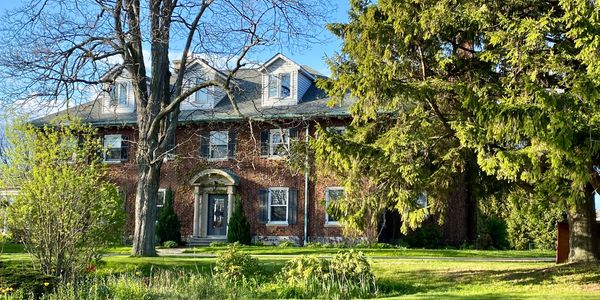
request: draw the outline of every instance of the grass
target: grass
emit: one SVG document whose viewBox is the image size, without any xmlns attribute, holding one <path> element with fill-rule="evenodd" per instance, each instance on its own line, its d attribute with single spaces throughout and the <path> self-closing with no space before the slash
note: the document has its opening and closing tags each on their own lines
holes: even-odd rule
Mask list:
<svg viewBox="0 0 600 300">
<path fill-rule="evenodd" d="M 549 253 L 537 252 L 508 251 L 440 250 L 400 249 L 362 249 L 371 255 L 371 260 L 379 291 L 378 297 L 398 299 L 566 299 L 600 299 L 600 265 L 558 265 L 547 262 L 466 261 L 462 260 L 442 260 L 428 259 L 424 257 L 453 257 L 504 258 L 549 256 Z M 104 263 L 97 268 L 97 275 L 101 277 L 114 274 L 138 274 L 142 277 L 166 270 L 174 270 L 183 274 L 210 274 L 216 260 L 212 257 L 165 257 L 135 258 L 124 255 L 112 255 L 104 258 Z M 241 250 L 255 254 L 288 254 L 276 256 L 257 256 L 261 267 L 268 278 L 274 278 L 292 254 L 332 254 L 340 250 L 333 248 L 287 248 L 265 247 L 242 247 Z M 31 265 L 31 260 L 27 254 L 19 253 L 17 248 L 7 252 L 5 246 L 5 252 L 0 258 L 3 266 L 21 267 L 26 268 Z M 213 253 L 223 249 L 219 247 L 206 248 L 198 253 Z M 129 253 L 129 248 L 115 250 L 111 253 Z M 401 252 L 407 258 L 395 257 Z"/>
<path fill-rule="evenodd" d="M 529 250 L 525 251 L 511 250 L 468 250 L 446 249 L 410 249 L 400 248 L 378 249 L 370 249 L 367 248 L 359 250 L 369 256 L 375 257 L 379 256 L 384 257 L 434 257 L 491 258 L 549 258 L 554 257 L 555 252 L 550 250 Z M 319 255 L 330 255 L 335 254 L 341 250 L 346 250 L 349 248 L 329 248 L 285 247 L 263 246 L 240 246 L 240 252 L 256 255 L 308 255 L 312 254 Z M 186 249 L 184 253 L 207 254 L 214 254 L 226 249 L 226 246 L 219 246 L 215 247 L 201 247 Z"/>
</svg>

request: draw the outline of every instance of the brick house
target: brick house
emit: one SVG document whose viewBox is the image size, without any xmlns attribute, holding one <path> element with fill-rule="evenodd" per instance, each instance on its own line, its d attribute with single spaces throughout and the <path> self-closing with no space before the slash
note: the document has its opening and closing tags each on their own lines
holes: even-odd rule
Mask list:
<svg viewBox="0 0 600 300">
<path fill-rule="evenodd" d="M 315 86 L 315 80 L 321 75 L 309 68 L 298 64 L 278 53 L 260 67 L 239 70 L 237 78 L 236 109 L 221 90 L 214 88 L 198 91 L 181 105 L 181 113 L 175 141 L 162 166 L 158 207 L 162 206 L 166 188 L 175 192 L 175 208 L 182 225 L 182 234 L 192 244 L 202 244 L 225 239 L 228 218 L 231 216 L 235 197 L 240 197 L 246 215 L 251 224 L 251 232 L 255 241 L 274 243 L 289 240 L 299 245 L 307 241 L 337 241 L 342 239 L 342 231 L 335 217 L 327 214 L 326 205 L 344 193 L 336 179 L 297 173 L 287 166 L 287 157 L 291 139 L 305 140 L 308 135 L 313 135 L 317 124 L 339 131 L 350 121 L 349 111 L 350 101 L 334 107 L 329 107 L 327 94 Z M 126 199 L 124 208 L 128 214 L 128 231 L 132 233 L 136 182 L 135 148 L 137 139 L 135 105 L 127 75 L 124 71 L 115 75 L 115 85 L 90 102 L 35 121 L 43 123 L 61 114 L 75 114 L 98 128 L 107 152 L 103 159 L 109 166 L 110 177 L 119 187 Z M 191 83 L 224 75 L 200 59 L 194 59 L 188 68 L 185 81 Z M 465 240 L 464 222 L 447 218 L 452 227 L 447 231 L 457 243 Z"/>
</svg>

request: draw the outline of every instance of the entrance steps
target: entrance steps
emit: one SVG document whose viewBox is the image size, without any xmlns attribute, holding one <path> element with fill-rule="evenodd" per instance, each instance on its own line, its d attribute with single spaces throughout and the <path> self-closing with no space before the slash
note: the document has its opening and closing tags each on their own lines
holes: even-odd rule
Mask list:
<svg viewBox="0 0 600 300">
<path fill-rule="evenodd" d="M 227 242 L 227 238 L 223 235 L 224 236 L 218 236 L 198 237 L 190 237 L 187 242 L 187 247 L 208 246 L 214 242 Z"/>
</svg>

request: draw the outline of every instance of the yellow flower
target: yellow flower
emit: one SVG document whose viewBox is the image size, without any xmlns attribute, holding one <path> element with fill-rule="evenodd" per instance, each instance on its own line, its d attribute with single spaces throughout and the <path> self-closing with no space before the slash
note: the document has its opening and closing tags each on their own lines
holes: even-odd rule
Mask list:
<svg viewBox="0 0 600 300">
<path fill-rule="evenodd" d="M 49 286 L 49 283 L 47 282 L 45 282 L 43 283 L 45 287 Z"/>
<path fill-rule="evenodd" d="M 141 275 L 141 272 L 138 271 L 134 274 L 138 276 Z"/>
</svg>

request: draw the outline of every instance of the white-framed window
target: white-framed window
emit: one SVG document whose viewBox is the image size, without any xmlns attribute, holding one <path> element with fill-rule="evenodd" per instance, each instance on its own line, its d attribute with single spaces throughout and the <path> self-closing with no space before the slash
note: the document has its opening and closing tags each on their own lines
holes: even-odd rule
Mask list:
<svg viewBox="0 0 600 300">
<path fill-rule="evenodd" d="M 337 201 L 344 197 L 344 187 L 327 187 L 325 190 L 325 204 L 326 210 L 325 219 L 325 223 L 331 225 L 339 225 L 339 216 L 333 214 L 328 211 L 330 203 Z"/>
<path fill-rule="evenodd" d="M 285 187 L 275 187 L 273 188 L 269 188 L 268 203 L 268 222 L 274 224 L 287 224 L 288 222 L 289 188 Z"/>
<path fill-rule="evenodd" d="M 284 156 L 288 154 L 289 146 L 289 141 L 290 129 L 271 129 L 269 133 L 269 156 Z"/>
<path fill-rule="evenodd" d="M 116 82 L 114 86 L 111 94 L 110 105 L 112 107 L 123 106 L 127 106 L 128 104 L 128 97 L 130 89 L 130 84 L 126 82 Z"/>
<path fill-rule="evenodd" d="M 209 139 L 209 159 L 224 159 L 228 158 L 228 153 L 229 131 L 211 131 Z"/>
<path fill-rule="evenodd" d="M 277 74 L 270 74 L 268 78 L 269 78 L 268 87 L 268 96 L 271 98 L 287 98 L 291 96 L 291 73 L 281 73 Z"/>
<path fill-rule="evenodd" d="M 209 105 L 211 100 L 211 96 L 210 94 L 209 87 L 206 87 L 195 92 L 194 99 L 197 103 L 204 106 L 205 105 Z M 202 78 L 197 78 L 196 80 L 196 84 L 200 84 L 206 81 Z"/>
<path fill-rule="evenodd" d="M 124 143 L 122 135 L 104 135 L 103 142 L 103 146 L 105 150 L 104 157 L 104 162 L 120 162 L 127 159 L 127 150 Z"/>
<path fill-rule="evenodd" d="M 162 188 L 161 187 L 158 191 L 157 196 L 156 206 L 159 208 L 161 208 L 164 206 L 165 202 L 166 193 L 166 189 Z"/>
</svg>

